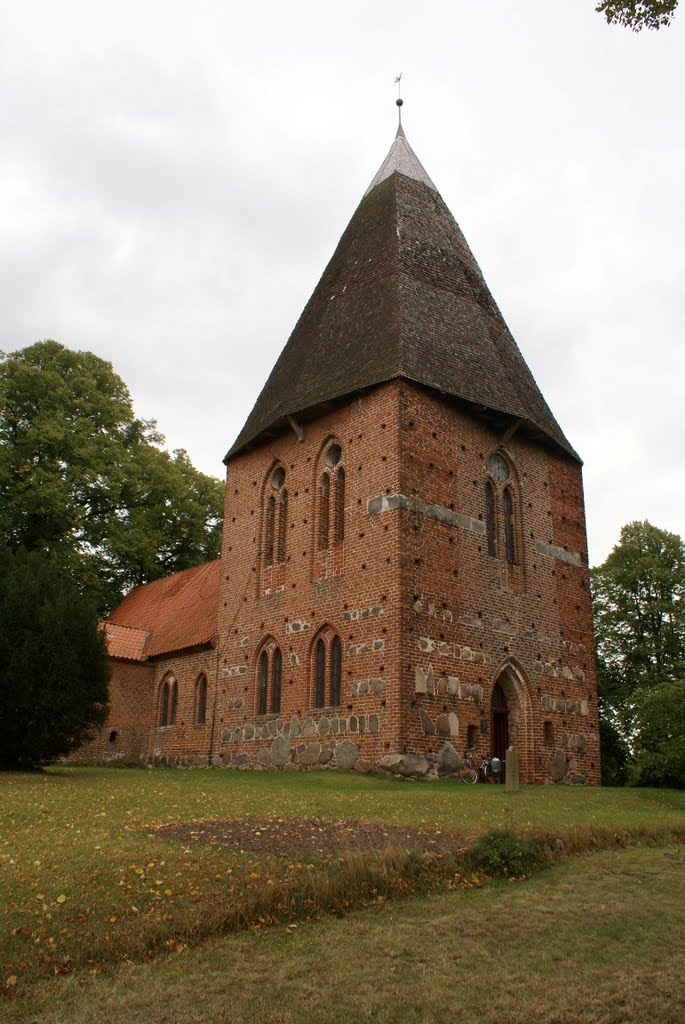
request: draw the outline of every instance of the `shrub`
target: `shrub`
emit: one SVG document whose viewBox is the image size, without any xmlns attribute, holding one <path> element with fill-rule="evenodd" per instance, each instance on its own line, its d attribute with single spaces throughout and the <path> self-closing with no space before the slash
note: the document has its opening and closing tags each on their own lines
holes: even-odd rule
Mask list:
<svg viewBox="0 0 685 1024">
<path fill-rule="evenodd" d="M 532 837 L 518 835 L 509 829 L 502 829 L 488 832 L 479 838 L 470 851 L 471 867 L 493 877 L 522 877 L 528 875 L 543 863 L 543 852 L 538 842 Z"/>
</svg>

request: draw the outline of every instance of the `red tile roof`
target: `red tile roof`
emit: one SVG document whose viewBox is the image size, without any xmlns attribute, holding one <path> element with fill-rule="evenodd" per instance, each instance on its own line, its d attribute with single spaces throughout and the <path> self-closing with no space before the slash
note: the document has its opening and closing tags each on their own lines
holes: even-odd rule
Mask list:
<svg viewBox="0 0 685 1024">
<path fill-rule="evenodd" d="M 141 629 L 115 624 L 109 621 L 103 624 L 106 632 L 107 646 L 110 657 L 139 661 L 144 660 L 146 645 L 151 633 L 145 629 Z"/>
<path fill-rule="evenodd" d="M 112 657 L 133 657 L 137 660 L 209 643 L 217 632 L 220 573 L 221 562 L 217 560 L 139 587 L 130 592 L 113 612 L 105 624 Z M 123 642 L 122 633 L 117 627 L 127 627 L 136 634 L 137 648 L 133 639 Z M 122 642 L 127 650 L 137 650 L 138 654 L 114 654 L 114 649 L 121 649 Z M 147 644 L 141 647 L 140 638 L 143 633 L 147 634 Z M 114 633 L 110 640 L 110 630 Z"/>
</svg>

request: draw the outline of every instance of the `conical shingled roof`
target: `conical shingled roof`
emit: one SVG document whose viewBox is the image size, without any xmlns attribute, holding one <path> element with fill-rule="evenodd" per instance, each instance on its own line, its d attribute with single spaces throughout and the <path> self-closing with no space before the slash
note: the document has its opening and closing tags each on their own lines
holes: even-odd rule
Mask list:
<svg viewBox="0 0 685 1024">
<path fill-rule="evenodd" d="M 520 420 L 520 428 L 578 458 L 553 417 L 495 303 L 461 231 L 400 129 L 389 153 L 359 205 L 227 458 L 283 430 L 290 417 L 308 419 L 352 394 L 393 379 L 404 378 L 465 403 L 505 424 Z"/>
</svg>

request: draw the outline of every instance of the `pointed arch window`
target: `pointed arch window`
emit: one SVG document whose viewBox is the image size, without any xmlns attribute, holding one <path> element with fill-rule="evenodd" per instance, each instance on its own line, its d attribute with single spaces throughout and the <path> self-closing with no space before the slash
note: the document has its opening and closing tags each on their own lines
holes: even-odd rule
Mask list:
<svg viewBox="0 0 685 1024">
<path fill-rule="evenodd" d="M 275 713 L 280 712 L 281 702 L 282 661 L 281 650 L 277 647 L 273 653 L 272 664 L 272 683 L 271 710 Z"/>
<path fill-rule="evenodd" d="M 268 653 L 265 649 L 260 656 L 259 667 L 258 713 L 261 715 L 266 713 L 267 705 L 268 679 Z"/>
<path fill-rule="evenodd" d="M 288 492 L 285 486 L 285 471 L 282 466 L 276 466 L 271 472 L 267 481 L 265 491 L 263 538 L 263 557 L 265 567 L 286 562 L 288 501 Z"/>
<path fill-rule="evenodd" d="M 514 484 L 509 464 L 501 453 L 495 453 L 489 459 L 487 465 L 488 477 L 485 483 L 485 517 L 487 552 L 490 557 L 503 556 L 509 564 L 514 565 L 517 561 L 516 539 L 517 535 Z"/>
<path fill-rule="evenodd" d="M 318 639 L 316 646 L 315 689 L 315 701 L 316 707 L 323 707 L 325 703 L 326 654 L 326 646 L 323 638 Z"/>
<path fill-rule="evenodd" d="M 486 525 L 487 547 L 488 555 L 492 556 L 496 556 L 496 514 L 495 491 L 492 483 L 489 479 L 485 484 L 486 506 Z"/>
<path fill-rule="evenodd" d="M 177 682 L 175 676 L 170 673 L 164 679 L 161 685 L 159 700 L 159 723 L 160 727 L 166 727 L 176 724 L 177 700 Z"/>
<path fill-rule="evenodd" d="M 326 449 L 323 458 L 323 467 L 318 480 L 318 504 L 317 513 L 318 527 L 317 532 L 319 550 L 326 551 L 332 546 L 341 545 L 344 541 L 345 479 L 342 450 L 338 442 L 331 442 Z"/>
<path fill-rule="evenodd" d="M 514 564 L 516 560 L 514 520 L 514 508 L 511 487 L 506 486 L 502 494 L 504 538 L 505 554 L 507 562 Z"/>
<path fill-rule="evenodd" d="M 342 697 L 342 648 L 339 636 L 327 628 L 316 640 L 313 652 L 313 668 L 314 684 L 313 688 L 314 704 L 317 708 L 340 705 Z"/>
<path fill-rule="evenodd" d="M 256 706 L 257 714 L 263 715 L 270 711 L 276 713 L 280 712 L 281 704 L 282 678 L 282 652 L 273 639 L 272 639 L 265 642 L 257 661 L 257 691 Z"/>
<path fill-rule="evenodd" d="M 206 724 L 207 692 L 207 679 L 205 675 L 201 674 L 196 681 L 195 688 L 195 724 L 200 725 Z"/>
</svg>

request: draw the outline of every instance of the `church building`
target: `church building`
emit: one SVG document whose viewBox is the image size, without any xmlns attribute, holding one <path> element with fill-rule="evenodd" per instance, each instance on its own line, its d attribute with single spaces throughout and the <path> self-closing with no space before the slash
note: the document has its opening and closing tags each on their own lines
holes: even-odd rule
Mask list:
<svg viewBox="0 0 685 1024">
<path fill-rule="evenodd" d="M 598 718 L 581 462 L 544 400 L 458 226 L 400 128 L 388 154 L 369 186 L 227 457 L 222 559 L 141 587 L 129 594 L 105 623 L 113 671 L 110 720 L 82 757 L 168 764 L 213 764 L 236 768 L 386 770 L 418 776 L 450 775 L 466 748 L 502 758 L 510 745 L 519 752 L 522 782 L 600 782 Z"/>
</svg>

